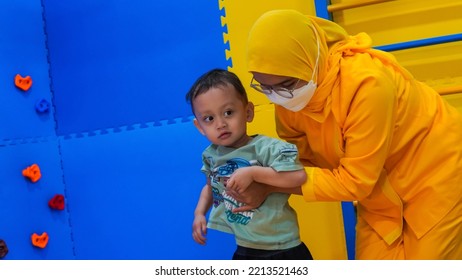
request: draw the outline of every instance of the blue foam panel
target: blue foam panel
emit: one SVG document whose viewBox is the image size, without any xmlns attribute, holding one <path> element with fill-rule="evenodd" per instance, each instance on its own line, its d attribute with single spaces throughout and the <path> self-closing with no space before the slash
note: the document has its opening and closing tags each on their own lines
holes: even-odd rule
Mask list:
<svg viewBox="0 0 462 280">
<path fill-rule="evenodd" d="M 342 211 L 344 224 L 345 236 L 347 248 L 347 254 L 349 260 L 354 260 L 356 251 L 355 249 L 356 241 L 356 210 L 352 202 L 342 202 Z"/>
<path fill-rule="evenodd" d="M 223 41 L 223 30 L 220 19 L 221 12 L 216 1 L 203 0 L 197 1 L 146 1 L 112 0 L 103 1 L 85 0 L 73 1 L 43 0 L 46 20 L 46 25 L 56 113 L 58 135 L 63 135 L 131 124 L 157 121 L 162 119 L 182 117 L 190 114 L 190 108 L 185 102 L 184 95 L 197 77 L 211 68 L 219 67 L 226 68 L 229 64 L 226 60 Z"/>
<path fill-rule="evenodd" d="M 205 175 L 200 172 L 201 164 L 201 152 L 208 144 L 207 139 L 198 132 L 191 121 L 179 122 L 171 124 L 166 122 L 132 126 L 61 137 L 63 168 L 68 193 L 77 259 L 151 259 L 155 260 L 204 259 L 230 259 L 235 248 L 234 236 L 214 231 L 209 232 L 209 243 L 205 246 L 197 245 L 192 238 L 192 229 L 193 213 L 200 192 L 205 182 Z"/>
<path fill-rule="evenodd" d="M 0 111 L 0 141 L 15 139 L 55 135 L 52 107 L 50 113 L 41 115 L 35 111 L 35 104 L 37 100 L 44 98 L 51 102 L 51 98 L 47 56 L 42 15 L 42 7 L 39 0 L 34 1 L 28 0 L 18 0 L 16 1 L 0 1 L 0 103 L 3 107 Z M 15 87 L 14 80 L 17 73 L 24 77 L 29 75 L 32 79 L 32 87 L 27 91 L 23 91 Z"/>
<path fill-rule="evenodd" d="M 0 147 L 0 236 L 7 244 L 9 252 L 4 259 L 28 259 L 32 260 L 49 259 L 74 259 L 72 236 L 69 220 L 69 213 L 67 208 L 61 211 L 49 208 L 48 201 L 56 194 L 65 194 L 60 157 L 56 138 L 43 142 L 19 143 Z M 22 170 L 34 163 L 38 164 L 41 170 L 42 178 L 34 184 L 22 175 Z M 34 232 L 40 235 L 44 232 L 48 232 L 49 238 L 48 245 L 43 249 L 32 246 L 31 236 Z"/>
</svg>

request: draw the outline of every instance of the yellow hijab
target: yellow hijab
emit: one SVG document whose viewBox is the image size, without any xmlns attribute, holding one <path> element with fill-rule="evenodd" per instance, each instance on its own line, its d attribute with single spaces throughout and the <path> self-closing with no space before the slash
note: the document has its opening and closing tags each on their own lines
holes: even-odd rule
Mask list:
<svg viewBox="0 0 462 280">
<path fill-rule="evenodd" d="M 274 10 L 263 14 L 254 24 L 249 33 L 247 45 L 247 55 L 248 71 L 299 78 L 307 81 L 311 79 L 317 56 L 317 40 L 319 40 L 320 53 L 318 74 L 314 79 L 318 86 L 313 98 L 302 112 L 319 121 L 323 121 L 331 107 L 332 94 L 338 94 L 338 75 L 340 68 L 340 61 L 343 57 L 366 52 L 384 62 L 408 77 L 412 76 L 397 63 L 393 56 L 385 52 L 372 49 L 371 38 L 363 32 L 355 36 L 351 36 L 339 25 L 331 21 L 316 17 L 304 15 L 296 10 Z"/>
<path fill-rule="evenodd" d="M 328 46 L 340 40 L 346 39 L 348 35 L 345 30 L 335 23 L 319 18 L 306 16 L 294 10 L 274 10 L 263 14 L 254 24 L 250 31 L 247 46 L 247 52 L 248 70 L 262 73 L 292 77 L 299 78 L 308 81 L 310 80 L 317 56 L 317 39 L 313 29 L 315 28 L 319 36 L 320 44 L 319 76 L 326 70 L 324 58 L 328 52 Z"/>
</svg>

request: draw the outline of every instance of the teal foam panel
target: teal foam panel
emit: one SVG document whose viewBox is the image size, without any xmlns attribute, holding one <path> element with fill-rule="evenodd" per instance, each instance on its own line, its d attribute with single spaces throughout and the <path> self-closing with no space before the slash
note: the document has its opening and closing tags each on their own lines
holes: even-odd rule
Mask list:
<svg viewBox="0 0 462 280">
<path fill-rule="evenodd" d="M 64 135 L 139 123 L 143 123 L 186 116 L 191 114 L 190 106 L 185 102 L 185 95 L 196 78 L 211 68 L 226 68 L 230 63 L 226 60 L 219 6 L 217 1 L 202 0 L 196 1 L 145 1 L 111 0 L 102 1 L 86 0 L 73 1 L 51 0 L 43 0 L 46 23 L 46 29 L 57 121 L 57 135 Z"/>
<path fill-rule="evenodd" d="M 11 260 L 74 259 L 72 235 L 68 209 L 56 210 L 49 208 L 48 201 L 56 194 L 62 194 L 66 196 L 57 139 L 56 138 L 41 142 L 19 143 L 0 147 L 0 239 L 4 240 L 9 248 L 9 252 L 4 259 Z M 34 184 L 22 175 L 22 170 L 34 163 L 38 164 L 42 175 L 41 179 Z M 49 236 L 48 244 L 44 249 L 33 247 L 30 237 L 34 233 L 41 234 L 46 231 Z"/>
<path fill-rule="evenodd" d="M 0 111 L 0 141 L 7 140 L 55 135 L 55 124 L 53 118 L 53 107 L 48 114 L 37 114 L 35 107 L 36 101 L 42 98 L 52 102 L 50 87 L 49 71 L 42 13 L 41 0 L 16 0 L 14 1 L 0 1 L 0 103 L 3 107 Z M 32 79 L 32 87 L 27 91 L 23 91 L 15 87 L 14 80 L 17 73 L 24 77 L 29 75 Z"/>
<path fill-rule="evenodd" d="M 182 122 L 178 120 L 164 123 L 154 123 L 76 134 L 61 138 L 62 155 L 64 176 L 68 191 L 74 238 L 76 259 L 117 259 L 154 260 L 231 259 L 236 244 L 232 235 L 209 230 L 209 243 L 205 246 L 197 245 L 192 238 L 192 229 L 193 213 L 200 192 L 205 182 L 205 175 L 200 172 L 202 151 L 208 144 L 207 139 L 198 132 L 191 121 Z"/>
</svg>

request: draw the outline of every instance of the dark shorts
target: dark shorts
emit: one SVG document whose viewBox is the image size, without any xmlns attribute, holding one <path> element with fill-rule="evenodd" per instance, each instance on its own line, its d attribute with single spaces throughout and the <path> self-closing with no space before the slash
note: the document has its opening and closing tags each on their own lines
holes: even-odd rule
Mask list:
<svg viewBox="0 0 462 280">
<path fill-rule="evenodd" d="M 249 248 L 238 246 L 233 256 L 233 260 L 313 260 L 312 256 L 309 250 L 306 245 L 302 242 L 301 244 L 295 247 L 287 249 L 281 250 L 262 250 Z"/>
</svg>

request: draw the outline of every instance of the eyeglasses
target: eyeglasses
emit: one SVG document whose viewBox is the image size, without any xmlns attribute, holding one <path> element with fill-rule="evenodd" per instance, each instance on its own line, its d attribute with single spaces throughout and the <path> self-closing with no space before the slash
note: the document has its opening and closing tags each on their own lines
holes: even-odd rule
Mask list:
<svg viewBox="0 0 462 280">
<path fill-rule="evenodd" d="M 250 87 L 266 95 L 270 95 L 273 92 L 282 97 L 290 99 L 293 98 L 293 92 L 296 88 L 300 80 L 299 78 L 292 89 L 288 89 L 283 87 L 276 86 L 276 87 L 265 85 L 260 84 L 258 83 L 254 83 L 254 78 L 252 78 L 252 80 L 250 84 Z"/>
</svg>

